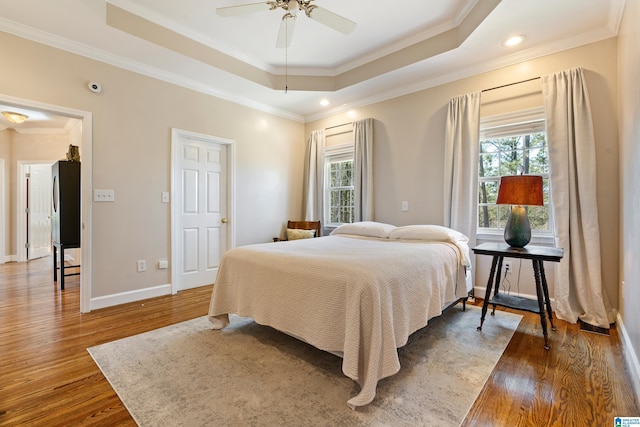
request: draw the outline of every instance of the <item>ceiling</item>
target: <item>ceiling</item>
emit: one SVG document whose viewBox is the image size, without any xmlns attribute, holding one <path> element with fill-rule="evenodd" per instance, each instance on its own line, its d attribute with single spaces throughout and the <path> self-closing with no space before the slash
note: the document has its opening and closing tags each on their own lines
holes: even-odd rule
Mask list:
<svg viewBox="0 0 640 427">
<path fill-rule="evenodd" d="M 253 0 L 37 0 L 26 1 L 0 0 L 0 30 L 278 115 L 302 122 L 308 121 L 487 71 L 611 37 L 616 36 L 625 0 L 404 0 L 399 2 L 375 1 L 314 0 L 314 4 L 356 22 L 356 28 L 350 35 L 344 35 L 298 12 L 292 43 L 288 49 L 275 48 L 276 38 L 284 9 L 266 10 L 244 15 L 222 17 L 216 14 L 216 8 L 257 2 Z M 516 47 L 506 48 L 502 42 L 511 35 L 525 35 L 525 41 Z M 328 106 L 319 105 L 322 98 L 330 101 Z M 0 128 L 7 125 L 0 116 Z"/>
</svg>

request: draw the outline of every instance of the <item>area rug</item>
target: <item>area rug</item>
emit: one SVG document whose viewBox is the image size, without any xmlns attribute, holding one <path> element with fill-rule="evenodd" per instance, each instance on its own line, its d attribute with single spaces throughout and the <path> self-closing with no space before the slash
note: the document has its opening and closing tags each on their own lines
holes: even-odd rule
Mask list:
<svg viewBox="0 0 640 427">
<path fill-rule="evenodd" d="M 376 398 L 371 404 L 352 411 L 345 402 L 359 392 L 357 384 L 341 373 L 341 359 L 267 327 L 259 325 L 249 318 L 231 317 L 231 325 L 222 331 L 212 330 L 206 316 L 120 340 L 89 348 L 89 352 L 139 426 L 457 426 L 462 422 L 507 345 L 522 317 L 518 315 L 499 311 L 485 321 L 481 332 L 476 329 L 480 321 L 480 309 L 472 306 L 463 312 L 460 306 L 456 306 L 411 336 L 408 344 L 399 350 L 401 365 L 400 373 L 379 381 Z"/>
</svg>

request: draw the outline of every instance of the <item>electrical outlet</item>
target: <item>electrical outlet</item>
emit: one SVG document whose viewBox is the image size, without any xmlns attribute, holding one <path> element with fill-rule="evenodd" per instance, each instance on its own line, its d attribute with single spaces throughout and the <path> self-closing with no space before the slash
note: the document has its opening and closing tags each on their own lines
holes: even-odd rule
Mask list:
<svg viewBox="0 0 640 427">
<path fill-rule="evenodd" d="M 146 270 L 146 260 L 138 260 L 137 263 L 137 271 L 140 272 L 145 272 Z"/>
<path fill-rule="evenodd" d="M 507 261 L 508 262 L 503 262 L 503 266 L 505 271 L 505 274 L 510 274 L 512 271 L 511 266 L 511 262 Z"/>
</svg>

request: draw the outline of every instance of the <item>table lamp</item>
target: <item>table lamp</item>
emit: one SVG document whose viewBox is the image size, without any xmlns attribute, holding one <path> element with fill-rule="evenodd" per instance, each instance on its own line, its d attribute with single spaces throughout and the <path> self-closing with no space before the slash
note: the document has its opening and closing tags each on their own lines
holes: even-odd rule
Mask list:
<svg viewBox="0 0 640 427">
<path fill-rule="evenodd" d="M 525 206 L 532 205 L 543 206 L 543 180 L 541 176 L 529 175 L 514 175 L 501 177 L 496 204 L 513 205 L 505 227 L 504 236 L 506 243 L 515 248 L 523 248 L 531 241 L 531 228 L 527 213 Z"/>
</svg>

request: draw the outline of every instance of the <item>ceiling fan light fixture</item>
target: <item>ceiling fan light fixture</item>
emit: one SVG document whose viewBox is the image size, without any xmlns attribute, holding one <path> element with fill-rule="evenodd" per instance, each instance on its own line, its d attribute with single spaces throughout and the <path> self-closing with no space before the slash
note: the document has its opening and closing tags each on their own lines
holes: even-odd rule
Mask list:
<svg viewBox="0 0 640 427">
<path fill-rule="evenodd" d="M 3 116 L 5 116 L 5 118 L 11 122 L 16 124 L 20 124 L 24 122 L 29 118 L 27 115 L 15 112 L 7 111 L 2 111 Z"/>
<path fill-rule="evenodd" d="M 312 4 L 313 0 L 267 0 L 266 2 L 258 3 L 252 3 L 234 6 L 228 6 L 215 9 L 219 16 L 226 17 L 265 10 L 274 10 L 281 9 L 287 12 L 281 20 L 280 29 L 276 43 L 276 47 L 280 48 L 289 46 L 293 30 L 293 24 L 299 10 L 303 11 L 307 17 L 341 33 L 347 35 L 354 31 L 357 24 L 354 22 L 322 7 Z M 288 30 L 288 34 L 282 34 Z"/>
</svg>

